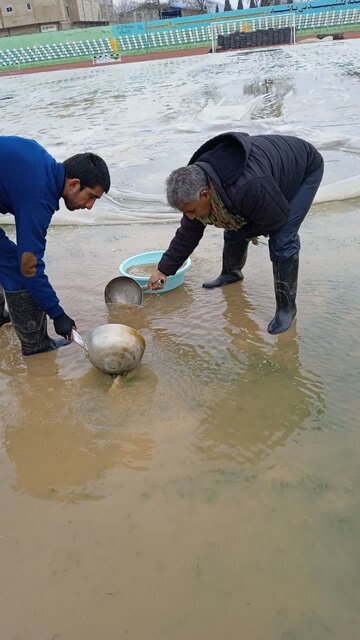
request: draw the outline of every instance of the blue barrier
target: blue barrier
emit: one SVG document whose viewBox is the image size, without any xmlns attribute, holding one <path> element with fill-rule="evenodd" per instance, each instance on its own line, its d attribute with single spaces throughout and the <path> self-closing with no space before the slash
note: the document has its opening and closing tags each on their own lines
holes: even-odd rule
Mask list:
<svg viewBox="0 0 360 640">
<path fill-rule="evenodd" d="M 298 15 L 328 11 L 343 11 L 360 7 L 360 0 L 335 0 L 335 2 L 330 2 L 327 0 L 317 0 L 314 2 L 301 2 L 290 4 L 277 5 L 252 9 L 237 10 L 208 14 L 204 14 L 182 18 L 176 18 L 146 22 L 112 25 L 113 36 L 117 38 L 124 36 L 132 36 L 145 35 L 152 32 L 160 32 L 186 29 L 192 29 L 195 27 L 205 28 L 209 27 L 214 23 L 239 19 L 243 20 L 264 17 L 268 17 L 286 15 Z"/>
</svg>

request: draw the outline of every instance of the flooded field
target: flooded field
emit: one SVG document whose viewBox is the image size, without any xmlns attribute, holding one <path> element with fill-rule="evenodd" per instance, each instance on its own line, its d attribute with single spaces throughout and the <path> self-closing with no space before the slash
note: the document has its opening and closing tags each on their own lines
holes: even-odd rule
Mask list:
<svg viewBox="0 0 360 640">
<path fill-rule="evenodd" d="M 67 312 L 74 318 L 82 336 L 102 322 L 123 322 L 140 331 L 148 343 L 141 366 L 119 385 L 93 368 L 76 343 L 56 352 L 23 359 L 11 325 L 0 328 L 0 560 L 3 578 L 0 587 L 0 640 L 208 640 L 249 638 L 259 640 L 356 640 L 360 621 L 360 577 L 357 569 L 360 477 L 359 387 L 360 371 L 359 198 L 355 198 L 360 168 L 360 120 L 358 115 L 360 64 L 360 46 L 355 42 L 298 46 L 285 51 L 238 56 L 233 54 L 1 79 L 1 132 L 36 137 L 60 159 L 88 148 L 103 154 L 112 167 L 112 199 L 99 203 L 91 213 L 57 213 L 57 222 L 75 221 L 75 226 L 53 226 L 48 235 L 47 272 Z M 183 286 L 166 294 L 145 295 L 142 308 L 107 309 L 103 290 L 124 259 L 137 253 L 166 248 L 177 226 L 160 222 L 175 217 L 164 204 L 163 181 L 170 170 L 186 162 L 198 143 L 225 129 L 291 133 L 305 136 L 322 148 L 326 164 L 323 194 L 302 227 L 297 321 L 290 331 L 277 337 L 265 332 L 274 310 L 272 274 L 266 245 L 251 246 L 243 282 L 208 292 L 200 284 L 219 272 L 223 237 L 219 230 L 207 229 Z M 139 214 L 144 224 L 125 224 Z"/>
</svg>

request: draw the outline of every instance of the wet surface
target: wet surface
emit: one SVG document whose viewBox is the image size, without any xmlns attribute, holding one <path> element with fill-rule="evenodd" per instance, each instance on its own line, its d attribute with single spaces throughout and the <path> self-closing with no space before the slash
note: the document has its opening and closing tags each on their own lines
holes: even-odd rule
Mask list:
<svg viewBox="0 0 360 640">
<path fill-rule="evenodd" d="M 360 316 L 358 199 L 315 206 L 303 225 L 297 320 L 292 330 L 276 338 L 265 331 L 274 310 L 271 266 L 266 245 L 251 246 L 244 281 L 213 292 L 202 288 L 202 282 L 218 274 L 222 247 L 221 230 L 207 229 L 182 287 L 167 293 L 144 296 L 143 307 L 106 308 L 103 290 L 124 259 L 137 253 L 165 248 L 175 229 L 175 225 L 53 227 L 48 234 L 47 272 L 68 314 L 75 319 L 81 336 L 107 321 L 124 323 L 143 333 L 147 346 L 141 366 L 124 380 L 115 380 L 95 370 L 76 343 L 61 350 L 23 359 L 11 325 L 0 328 L 0 559 L 2 570 L 0 636 L 6 640 L 139 640 L 206 640 L 252 638 L 259 640 L 357 639 L 360 617 L 360 581 L 357 567 L 360 475 L 358 462 L 359 436 Z M 79 141 L 73 140 L 74 123 L 88 103 L 93 118 L 108 107 L 89 86 L 96 70 L 82 71 L 77 94 L 72 99 L 73 73 L 58 80 L 40 79 L 58 90 L 52 101 L 35 101 L 34 77 L 26 77 L 33 107 L 34 137 L 41 111 L 43 134 L 56 142 L 52 122 L 63 100 L 64 114 L 73 112 L 70 130 L 59 124 L 58 135 L 80 148 L 87 141 L 79 119 Z M 182 61 L 157 63 L 159 84 L 174 92 L 174 72 L 185 73 Z M 131 171 L 119 146 L 113 150 L 116 189 Z M 151 179 L 149 165 L 142 174 L 135 171 L 132 187 L 140 191 L 142 175 L 149 171 L 148 184 L 158 181 L 167 168 L 158 164 Z M 128 90 L 111 86 L 107 95 L 112 107 Z M 333 152 L 339 167 L 339 178 L 346 175 L 346 151 Z M 133 65 L 125 72 L 142 81 L 142 66 Z M 357 90 L 343 75 L 343 86 L 353 100 Z M 134 140 L 134 158 L 140 167 L 141 149 Z M 106 123 L 100 138 L 94 137 L 95 145 L 105 145 Z M 146 130 L 133 118 L 146 147 Z M 20 115 L 18 133 L 24 133 L 27 125 Z M 193 134 L 183 142 L 182 151 L 193 142 Z M 112 116 L 121 130 L 119 111 Z M 254 92 L 262 92 L 258 80 Z"/>
<path fill-rule="evenodd" d="M 53 218 L 56 224 L 127 223 L 140 218 L 144 222 L 172 218 L 164 199 L 164 181 L 171 170 L 188 162 L 195 149 L 209 137 L 223 131 L 240 130 L 253 134 L 267 132 L 302 136 L 318 146 L 325 158 L 325 172 L 323 185 L 329 185 L 360 174 L 360 120 L 357 107 L 359 91 L 360 53 L 360 40 L 290 46 L 245 54 L 236 52 L 99 68 L 82 69 L 1 79 L 2 90 L 9 99 L 0 103 L 0 133 L 33 137 L 44 144 L 60 161 L 76 153 L 79 149 L 92 150 L 104 156 L 110 166 L 112 179 L 111 199 L 103 199 L 91 213 L 62 211 Z M 338 185 L 329 200 L 350 198 L 349 185 Z M 355 193 L 360 196 L 359 180 Z"/>
<path fill-rule="evenodd" d="M 1 562 L 6 579 L 1 586 L 4 639 L 81 638 L 216 638 L 221 631 L 234 640 L 240 633 L 259 638 L 353 638 L 359 614 L 359 582 L 354 560 L 358 546 L 358 451 L 359 302 L 357 258 L 359 246 L 358 213 L 309 218 L 304 227 L 297 326 L 275 339 L 265 331 L 273 310 L 271 271 L 266 246 L 252 247 L 245 271 L 246 280 L 217 291 L 205 291 L 200 283 L 217 272 L 221 251 L 221 233 L 208 231 L 197 252 L 185 285 L 173 292 L 145 297 L 143 308 L 107 309 L 102 299 L 103 287 L 121 260 L 121 246 L 134 253 L 164 244 L 173 227 L 149 227 L 140 240 L 134 226 L 123 239 L 116 226 L 93 231 L 92 227 L 50 231 L 48 271 L 65 305 L 83 333 L 106 321 L 127 323 L 143 333 L 148 345 L 141 366 L 125 380 L 116 381 L 95 370 L 75 343 L 57 352 L 23 360 L 10 325 L 0 329 L 0 397 L 2 409 L 0 462 Z M 87 269 L 80 251 L 68 260 L 69 237 L 73 246 L 86 247 Z"/>
</svg>

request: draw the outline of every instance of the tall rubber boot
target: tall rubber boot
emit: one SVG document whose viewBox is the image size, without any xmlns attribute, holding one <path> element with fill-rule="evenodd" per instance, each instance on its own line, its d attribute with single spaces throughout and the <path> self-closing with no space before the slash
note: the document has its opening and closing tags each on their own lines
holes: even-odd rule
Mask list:
<svg viewBox="0 0 360 640">
<path fill-rule="evenodd" d="M 297 290 L 299 259 L 299 253 L 282 262 L 273 262 L 274 287 L 276 303 L 276 312 L 274 317 L 267 327 L 270 334 L 278 334 L 288 330 L 291 326 L 295 318 L 297 309 L 295 303 Z"/>
<path fill-rule="evenodd" d="M 203 283 L 203 287 L 209 289 L 230 284 L 243 279 L 242 269 L 246 263 L 249 240 L 243 240 L 235 244 L 224 242 L 222 261 L 222 270 L 219 276 L 215 279 L 209 282 Z"/>
<path fill-rule="evenodd" d="M 5 291 L 6 298 L 12 323 L 16 333 L 20 341 L 23 355 L 27 356 L 54 350 L 69 343 L 63 339 L 55 340 L 49 337 L 47 331 L 47 320 L 46 315 L 32 298 L 30 293 L 26 290 L 11 292 Z"/>
<path fill-rule="evenodd" d="M 2 289 L 0 289 L 0 327 L 4 325 L 5 324 L 10 322 L 10 316 L 8 312 L 5 308 L 5 298 L 4 293 Z"/>
</svg>

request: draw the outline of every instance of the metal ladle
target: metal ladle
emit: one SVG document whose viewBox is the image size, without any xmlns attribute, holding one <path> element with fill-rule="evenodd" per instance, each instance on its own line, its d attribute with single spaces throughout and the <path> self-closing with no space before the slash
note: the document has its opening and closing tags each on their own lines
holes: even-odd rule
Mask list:
<svg viewBox="0 0 360 640">
<path fill-rule="evenodd" d="M 124 276 L 118 276 L 110 281 L 106 286 L 104 294 L 106 304 L 142 305 L 143 299 L 143 292 L 149 289 L 149 286 L 140 286 L 137 281 L 130 277 Z M 165 281 L 162 277 L 154 283 L 157 284 L 164 285 Z"/>
</svg>

